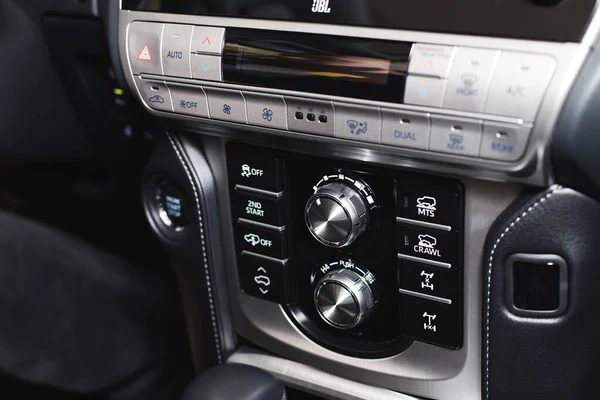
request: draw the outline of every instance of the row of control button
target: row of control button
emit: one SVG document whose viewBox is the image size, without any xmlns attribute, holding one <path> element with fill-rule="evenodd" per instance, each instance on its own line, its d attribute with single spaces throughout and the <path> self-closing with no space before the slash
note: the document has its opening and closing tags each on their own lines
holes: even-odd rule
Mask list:
<svg viewBox="0 0 600 400">
<path fill-rule="evenodd" d="M 235 228 L 236 246 L 238 253 L 238 267 L 241 290 L 251 296 L 283 304 L 290 299 L 290 280 L 287 276 L 289 272 L 289 242 L 287 228 L 287 220 L 285 212 L 281 162 L 277 159 L 269 156 L 245 155 L 230 156 L 233 152 L 228 152 L 228 161 L 232 213 L 236 224 Z"/>
<path fill-rule="evenodd" d="M 458 241 L 460 220 L 459 188 L 444 191 L 396 184 L 397 239 L 398 265 L 400 282 L 399 293 L 401 304 L 402 334 L 414 339 L 450 348 L 460 347 L 460 333 L 461 316 L 459 292 L 460 248 Z"/>
<path fill-rule="evenodd" d="M 477 112 L 521 118 L 526 121 L 534 120 L 547 87 L 556 67 L 555 59 L 547 55 L 440 45 L 416 44 L 413 49 L 409 65 L 404 99 L 405 103 L 410 104 Z"/>
<path fill-rule="evenodd" d="M 531 130 L 531 125 L 508 124 L 464 118 L 454 118 L 413 112 L 365 107 L 336 103 L 213 88 L 184 86 L 137 77 L 137 83 L 147 104 L 154 109 L 201 117 L 322 135 L 381 144 L 467 156 L 509 161 L 517 160 L 524 153 Z"/>
<path fill-rule="evenodd" d="M 225 28 L 221 28 L 175 24 L 167 24 L 135 21 L 130 24 L 128 31 L 128 55 L 133 74 L 137 75 L 142 73 L 216 81 L 222 81 L 221 55 L 224 43 Z"/>
</svg>

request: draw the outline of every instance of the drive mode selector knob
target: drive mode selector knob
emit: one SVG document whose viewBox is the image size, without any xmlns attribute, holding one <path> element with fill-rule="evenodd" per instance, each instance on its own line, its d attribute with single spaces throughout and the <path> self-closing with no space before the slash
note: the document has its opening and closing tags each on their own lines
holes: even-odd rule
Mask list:
<svg viewBox="0 0 600 400">
<path fill-rule="evenodd" d="M 369 211 L 374 205 L 374 201 L 366 185 L 356 180 L 348 183 L 340 180 L 314 187 L 316 192 L 309 198 L 305 210 L 305 221 L 310 232 L 315 239 L 326 246 L 338 248 L 350 245 L 366 230 L 370 221 Z"/>
<path fill-rule="evenodd" d="M 370 277 L 350 269 L 338 269 L 326 274 L 320 279 L 315 288 L 314 295 L 314 299 L 315 305 L 320 316 L 327 324 L 340 329 L 350 329 L 359 325 L 363 320 L 367 318 L 374 308 L 376 301 L 374 293 L 369 281 Z"/>
</svg>

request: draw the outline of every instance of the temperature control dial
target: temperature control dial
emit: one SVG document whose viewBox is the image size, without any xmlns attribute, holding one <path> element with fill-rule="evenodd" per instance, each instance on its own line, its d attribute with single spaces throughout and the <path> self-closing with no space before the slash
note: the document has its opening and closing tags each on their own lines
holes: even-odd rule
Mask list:
<svg viewBox="0 0 600 400">
<path fill-rule="evenodd" d="M 357 180 L 344 180 L 341 179 L 315 187 L 315 193 L 309 198 L 305 210 L 305 219 L 308 229 L 315 239 L 326 246 L 338 248 L 350 245 L 366 230 L 370 221 L 369 211 L 374 205 L 373 197 L 365 184 Z"/>
<path fill-rule="evenodd" d="M 355 269 L 353 263 L 349 261 L 342 264 L 350 265 L 351 268 L 343 268 L 334 270 L 323 275 L 316 285 L 314 292 L 314 301 L 318 314 L 327 324 L 340 329 L 350 329 L 356 327 L 369 316 L 377 302 L 372 285 L 374 278 L 372 274 L 357 267 Z"/>
</svg>

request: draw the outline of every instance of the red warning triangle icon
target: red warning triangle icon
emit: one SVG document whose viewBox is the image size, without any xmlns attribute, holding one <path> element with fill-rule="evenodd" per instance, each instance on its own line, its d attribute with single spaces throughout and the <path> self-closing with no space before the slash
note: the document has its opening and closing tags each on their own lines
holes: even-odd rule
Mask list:
<svg viewBox="0 0 600 400">
<path fill-rule="evenodd" d="M 149 61 L 153 60 L 152 59 L 147 43 L 144 47 L 138 56 L 138 60 Z"/>
</svg>

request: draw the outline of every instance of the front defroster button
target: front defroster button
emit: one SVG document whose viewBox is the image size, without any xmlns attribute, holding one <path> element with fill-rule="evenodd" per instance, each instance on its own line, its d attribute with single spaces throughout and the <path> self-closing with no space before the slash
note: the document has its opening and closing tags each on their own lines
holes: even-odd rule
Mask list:
<svg viewBox="0 0 600 400">
<path fill-rule="evenodd" d="M 458 47 L 456 53 L 448 80 L 444 104 L 445 108 L 477 112 L 482 112 L 484 107 L 491 76 L 500 51 Z"/>
</svg>

